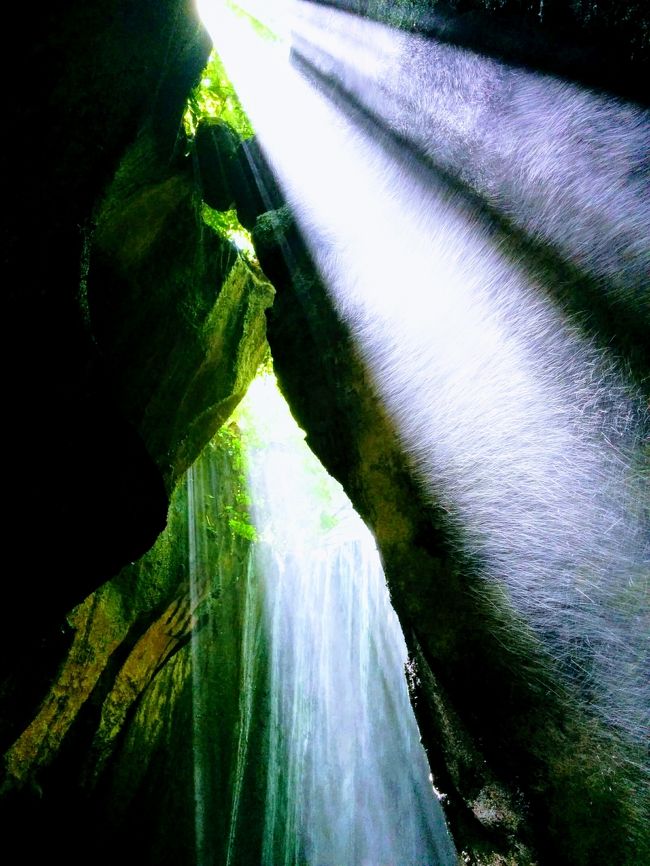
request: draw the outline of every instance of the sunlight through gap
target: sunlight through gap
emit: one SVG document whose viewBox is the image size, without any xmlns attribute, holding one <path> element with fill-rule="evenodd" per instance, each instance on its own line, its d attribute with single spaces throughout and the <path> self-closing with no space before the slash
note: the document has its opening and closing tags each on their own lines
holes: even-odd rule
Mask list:
<svg viewBox="0 0 650 866">
<path fill-rule="evenodd" d="M 650 137 L 648 113 L 541 75 L 516 70 L 456 48 L 436 44 L 318 4 L 295 3 L 290 57 L 226 7 L 213 7 L 212 36 L 337 309 L 353 335 L 370 376 L 431 499 L 450 514 L 467 553 L 480 561 L 484 576 L 503 585 L 515 610 L 530 626 L 588 713 L 638 747 L 647 728 L 650 686 L 643 670 L 647 655 L 648 575 L 647 406 L 612 354 L 597 348 L 553 299 L 560 273 L 532 266 L 486 206 L 497 208 L 536 241 L 552 243 L 559 254 L 597 277 L 603 292 L 647 318 L 648 184 L 642 163 Z"/>
</svg>

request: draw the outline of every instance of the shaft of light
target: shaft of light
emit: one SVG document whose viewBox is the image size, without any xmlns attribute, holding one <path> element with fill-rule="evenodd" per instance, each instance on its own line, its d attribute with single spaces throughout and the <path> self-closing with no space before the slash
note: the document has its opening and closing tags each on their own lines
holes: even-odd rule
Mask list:
<svg viewBox="0 0 650 866">
<path fill-rule="evenodd" d="M 224 11 L 211 33 L 340 313 L 349 326 L 373 379 L 432 500 L 450 512 L 466 551 L 480 560 L 485 577 L 506 586 L 513 608 L 524 617 L 589 709 L 611 728 L 640 743 L 648 724 L 648 539 L 647 422 L 645 406 L 611 358 L 593 345 L 559 309 L 529 263 L 514 256 L 507 237 L 444 176 L 419 159 L 423 149 L 450 172 L 464 156 L 465 180 L 503 207 L 514 201 L 512 215 L 535 240 L 544 233 L 567 256 L 606 280 L 605 287 L 647 313 L 647 295 L 639 292 L 639 270 L 648 260 L 648 201 L 643 195 L 638 149 L 648 136 L 647 114 L 535 76 L 527 77 L 455 50 L 431 48 L 430 81 L 405 63 L 403 35 L 381 31 L 379 60 L 375 52 L 377 25 L 351 19 L 347 37 L 337 15 L 299 3 L 298 49 L 311 65 L 307 77 L 286 62 L 286 52 L 258 39 L 242 20 Z M 330 100 L 324 74 L 357 99 Z M 488 112 L 495 89 L 513 108 L 510 114 Z M 565 160 L 566 149 L 582 138 L 574 159 Z"/>
</svg>

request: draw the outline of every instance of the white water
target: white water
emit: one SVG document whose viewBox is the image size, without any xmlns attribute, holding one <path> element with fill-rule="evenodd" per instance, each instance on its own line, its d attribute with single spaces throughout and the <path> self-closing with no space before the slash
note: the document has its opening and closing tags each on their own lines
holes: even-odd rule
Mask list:
<svg viewBox="0 0 650 866">
<path fill-rule="evenodd" d="M 203 747 L 202 739 L 204 711 L 204 685 L 201 681 L 201 666 L 199 661 L 200 643 L 198 636 L 193 631 L 191 641 L 192 665 L 192 676 L 193 762 L 194 811 L 196 856 L 198 866 L 205 866 L 207 860 L 205 851 L 206 833 L 205 807 L 206 803 L 206 780 L 204 774 L 205 767 L 202 759 Z M 190 602 L 193 612 L 198 607 L 203 579 L 201 564 L 207 561 L 205 546 L 206 534 L 198 519 L 200 514 L 195 505 L 200 495 L 200 478 L 192 465 L 187 473 L 188 519 L 188 541 Z"/>
<path fill-rule="evenodd" d="M 245 415 L 257 430 L 265 419 L 254 412 L 273 413 L 275 425 L 266 427 L 264 449 L 249 453 L 249 482 L 260 540 L 257 562 L 264 582 L 266 628 L 270 657 L 270 727 L 262 866 L 390 866 L 446 866 L 457 861 L 432 784 L 408 694 L 405 675 L 407 651 L 397 618 L 391 607 L 379 556 L 373 539 L 336 482 L 329 478 L 308 450 L 271 376 L 255 381 L 246 400 Z"/>
<path fill-rule="evenodd" d="M 432 782 L 408 693 L 405 672 L 408 650 L 391 604 L 375 542 L 340 487 L 311 454 L 271 375 L 256 379 L 236 414 L 244 442 L 250 492 L 258 537 L 246 558 L 243 539 L 228 533 L 223 489 L 238 489 L 231 471 L 221 478 L 225 464 L 213 462 L 209 449 L 188 473 L 189 561 L 192 612 L 203 623 L 192 632 L 193 738 L 196 866 L 451 866 L 457 859 Z"/>
<path fill-rule="evenodd" d="M 263 866 L 304 863 L 316 866 L 400 864 L 407 866 L 455 863 L 455 859 L 432 789 L 404 679 L 405 646 L 396 619 L 389 605 L 380 562 L 371 539 L 361 538 L 338 547 L 285 556 L 276 562 L 269 589 L 269 616 L 272 623 L 271 720 L 273 735 L 269 758 Z"/>
<path fill-rule="evenodd" d="M 242 638 L 241 637 L 242 659 L 239 701 L 239 725 L 230 821 L 226 858 L 226 866 L 237 866 L 237 834 L 239 827 L 239 817 L 245 779 L 245 766 L 250 759 L 249 750 L 249 738 L 254 721 L 255 699 L 255 681 L 258 670 L 258 659 L 264 635 L 260 618 L 257 614 L 256 599 L 258 588 L 257 576 L 254 570 L 254 557 L 252 551 L 245 576 L 246 584 Z"/>
</svg>

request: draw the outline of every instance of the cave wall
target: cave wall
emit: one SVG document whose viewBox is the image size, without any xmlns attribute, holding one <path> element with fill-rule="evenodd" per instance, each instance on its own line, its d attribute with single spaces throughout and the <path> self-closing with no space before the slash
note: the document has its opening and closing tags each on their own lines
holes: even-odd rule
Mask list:
<svg viewBox="0 0 650 866">
<path fill-rule="evenodd" d="M 263 645 L 253 658 L 244 659 L 242 633 L 244 621 L 261 622 L 263 585 L 253 561 L 252 539 L 232 519 L 248 520 L 238 428 L 231 425 L 212 438 L 172 494 L 167 526 L 150 551 L 86 598 L 66 616 L 67 644 L 34 716 L 29 721 L 3 716 L 0 732 L 3 760 L 0 793 L 0 821 L 5 849 L 20 852 L 20 862 L 33 863 L 58 856 L 70 864 L 110 864 L 120 858 L 153 866 L 226 862 L 233 794 L 239 772 L 243 775 L 237 842 L 238 862 L 256 864 L 261 850 L 266 769 L 264 758 L 267 711 L 265 707 L 266 662 Z M 241 687 L 244 680 L 252 685 L 253 722 L 246 741 L 249 757 L 244 768 L 240 765 Z"/>
<path fill-rule="evenodd" d="M 328 5 L 355 12 L 404 29 L 422 32 L 453 45 L 461 46 L 523 68 L 540 70 L 590 87 L 647 103 L 647 87 L 644 82 L 650 60 L 650 19 L 648 9 L 636 0 L 611 0 L 602 4 L 585 0 L 474 0 L 399 0 L 393 3 L 382 0 L 329 0 Z"/>
<path fill-rule="evenodd" d="M 10 835 L 27 863 L 56 851 L 68 861 L 88 862 L 87 845 L 104 857 L 98 838 L 112 813 L 109 799 L 94 793 L 93 764 L 101 768 L 157 670 L 179 652 L 186 665 L 171 674 L 181 706 L 175 744 L 182 755 L 183 720 L 191 719 L 188 652 L 180 653 L 192 623 L 187 595 L 187 553 L 179 523 L 178 481 L 240 400 L 266 351 L 264 310 L 274 295 L 268 281 L 202 221 L 202 200 L 182 121 L 188 95 L 208 60 L 210 43 L 191 2 L 99 2 L 54 4 L 18 9 L 12 25 L 26 36 L 10 59 L 11 96 L 7 108 L 17 137 L 5 136 L 3 264 L 7 322 L 5 345 L 9 417 L 5 477 L 14 500 L 5 525 L 14 547 L 7 549 L 2 595 L 7 618 L 0 642 L 0 737 L 3 751 L 0 822 L 8 851 Z M 124 828 L 104 854 L 112 862 L 127 847 L 150 844 L 137 796 L 132 840 Z M 180 795 L 170 801 L 170 811 L 193 806 Z M 152 803 L 149 824 L 154 826 L 159 804 Z M 230 685 L 227 697 L 237 703 L 236 686 Z M 225 720 L 224 739 L 236 735 Z M 166 752 L 172 776 L 173 751 Z"/>
<path fill-rule="evenodd" d="M 3 581 L 3 600 L 8 609 L 24 612 L 27 605 L 35 628 L 53 621 L 128 562 L 145 553 L 165 525 L 168 500 L 161 475 L 139 433 L 117 405 L 108 373 L 84 312 L 83 298 L 94 209 L 143 122 L 149 119 L 165 152 L 173 154 L 186 95 L 205 64 L 210 44 L 188 0 L 151 0 L 135 4 L 126 0 L 99 0 L 19 6 L 12 17 L 13 48 L 4 55 L 8 97 L 5 107 L 10 126 L 4 138 L 3 188 L 4 198 L 3 273 L 6 331 L 4 340 L 8 414 L 5 480 L 14 498 L 6 533 L 14 540 L 13 573 L 29 549 L 29 579 Z M 23 630 L 14 614 L 5 634 L 8 647 Z M 34 545 L 29 513 L 39 512 L 39 543 Z"/>
<path fill-rule="evenodd" d="M 202 188 L 182 133 L 181 118 L 186 96 L 208 57 L 209 44 L 189 2 L 97 0 L 19 9 L 14 32 L 28 34 L 9 58 L 11 134 L 6 135 L 4 269 L 9 422 L 5 466 L 11 505 L 2 595 L 7 613 L 2 634 L 2 743 L 5 753 L 4 826 L 20 815 L 45 832 L 33 844 L 47 849 L 53 838 L 82 852 L 92 833 L 78 835 L 87 815 L 95 829 L 110 815 L 122 845 L 147 856 L 155 819 L 138 819 L 141 795 L 152 807 L 176 750 L 188 773 L 189 757 L 177 740 L 190 723 L 187 638 L 191 626 L 181 548 L 171 551 L 164 538 L 145 556 L 167 523 L 173 531 L 180 516 L 167 508 L 174 485 L 237 402 L 264 350 L 264 313 L 273 295 L 268 283 L 200 222 Z M 278 210 L 260 217 L 255 232 L 258 256 L 278 295 L 269 317 L 269 336 L 280 382 L 316 453 L 347 491 L 377 537 L 414 663 L 413 695 L 437 785 L 447 795 L 447 811 L 457 842 L 479 863 L 630 864 L 644 860 L 644 794 L 598 733 L 588 729 L 568 698 L 556 701 L 530 681 L 545 683 L 524 640 L 504 646 L 500 636 L 513 628 L 499 598 L 477 591 L 473 565 L 459 558 L 443 516 L 426 504 L 346 332 L 334 313 L 287 210 Z M 547 5 L 542 21 L 537 6 L 477 2 L 434 7 L 445 18 L 420 22 L 447 38 L 640 98 L 648 54 L 647 11 L 631 3 Z M 252 193 L 243 145 L 236 141 L 211 190 L 215 204 L 236 198 L 243 223 L 250 226 L 268 205 Z M 89 757 L 112 768 L 89 805 L 85 797 Z M 204 164 L 216 159 L 212 141 L 196 148 Z M 133 811 L 117 815 L 116 802 L 127 790 Z M 290 247 L 299 267 L 290 274 L 280 252 Z M 385 18 L 386 6 L 364 4 L 364 11 Z M 130 662 L 139 673 L 124 693 Z M 172 812 L 189 788 L 166 801 Z M 570 47 L 554 52 L 560 32 Z M 163 719 L 155 736 L 146 719 Z M 133 761 L 144 754 L 140 780 Z M 190 838 L 189 816 L 179 838 Z M 220 731 L 229 739 L 227 716 Z"/>
<path fill-rule="evenodd" d="M 31 619 L 46 630 L 99 584 L 149 549 L 165 525 L 169 496 L 175 482 L 239 401 L 264 351 L 264 310 L 273 293 L 261 274 L 253 275 L 232 245 L 209 231 L 201 219 L 200 180 L 195 176 L 182 120 L 187 99 L 207 61 L 211 45 L 190 0 L 139 3 L 99 0 L 89 3 L 50 4 L 15 20 L 29 36 L 12 59 L 9 78 L 13 85 L 7 109 L 20 144 L 14 147 L 6 136 L 4 278 L 8 327 L 5 340 L 8 407 L 6 481 L 15 498 L 6 527 L 18 550 L 31 548 L 28 581 L 6 580 L 3 587 L 6 606 L 20 611 L 29 602 Z M 38 511 L 40 544 L 32 545 L 28 514 Z M 20 628 L 13 618 L 4 636 L 10 646 Z M 66 565 L 52 578 L 52 562 Z"/>
<path fill-rule="evenodd" d="M 139 433 L 170 491 L 236 406 L 266 355 L 265 310 L 273 302 L 273 289 L 261 272 L 244 259 L 232 241 L 214 231 L 201 220 L 202 199 L 193 161 L 188 155 L 170 167 L 155 135 L 147 128 L 127 153 L 97 213 L 87 280 L 88 309 L 95 339 L 109 368 L 116 402 Z"/>
</svg>

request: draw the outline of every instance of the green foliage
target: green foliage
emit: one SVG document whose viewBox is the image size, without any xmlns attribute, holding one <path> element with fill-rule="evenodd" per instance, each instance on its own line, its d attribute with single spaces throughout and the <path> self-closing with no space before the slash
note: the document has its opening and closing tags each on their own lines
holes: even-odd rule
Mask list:
<svg viewBox="0 0 650 866">
<path fill-rule="evenodd" d="M 339 524 L 340 520 L 334 515 L 323 511 L 320 515 L 320 528 L 323 533 L 325 533 L 335 528 Z"/>
<path fill-rule="evenodd" d="M 231 458 L 233 467 L 239 476 L 241 476 L 243 482 L 245 482 L 245 461 L 244 450 L 238 426 L 232 421 L 218 430 L 210 445 L 211 449 L 224 448 Z"/>
<path fill-rule="evenodd" d="M 226 506 L 225 511 L 229 528 L 233 534 L 238 535 L 250 541 L 257 541 L 257 533 L 254 525 L 250 523 L 245 519 L 245 515 L 233 506 Z"/>
<path fill-rule="evenodd" d="M 185 131 L 189 139 L 193 138 L 200 123 L 222 121 L 227 123 L 244 139 L 252 137 L 254 133 L 251 123 L 238 98 L 232 83 L 228 77 L 224 66 L 217 53 L 213 50 L 199 84 L 191 91 L 184 116 Z"/>
<path fill-rule="evenodd" d="M 216 211 L 203 202 L 202 209 L 202 218 L 205 224 L 212 228 L 216 233 L 230 241 L 241 251 L 250 262 L 257 262 L 250 232 L 246 230 L 239 221 L 236 210 L 222 211 Z"/>
<path fill-rule="evenodd" d="M 235 423 L 230 423 L 219 430 L 211 444 L 212 449 L 223 448 L 230 457 L 233 473 L 232 502 L 225 504 L 220 512 L 219 517 L 226 522 L 232 534 L 253 542 L 257 540 L 257 533 L 255 527 L 250 521 L 249 507 L 251 503 L 246 475 L 246 462 L 244 449 L 239 429 Z M 207 518 L 207 529 L 216 535 L 218 531 Z"/>
<path fill-rule="evenodd" d="M 281 36 L 273 31 L 270 27 L 265 24 L 248 12 L 243 9 L 235 2 L 228 0 L 227 4 L 231 11 L 249 24 L 257 35 L 268 42 L 277 42 L 281 40 Z"/>
</svg>

